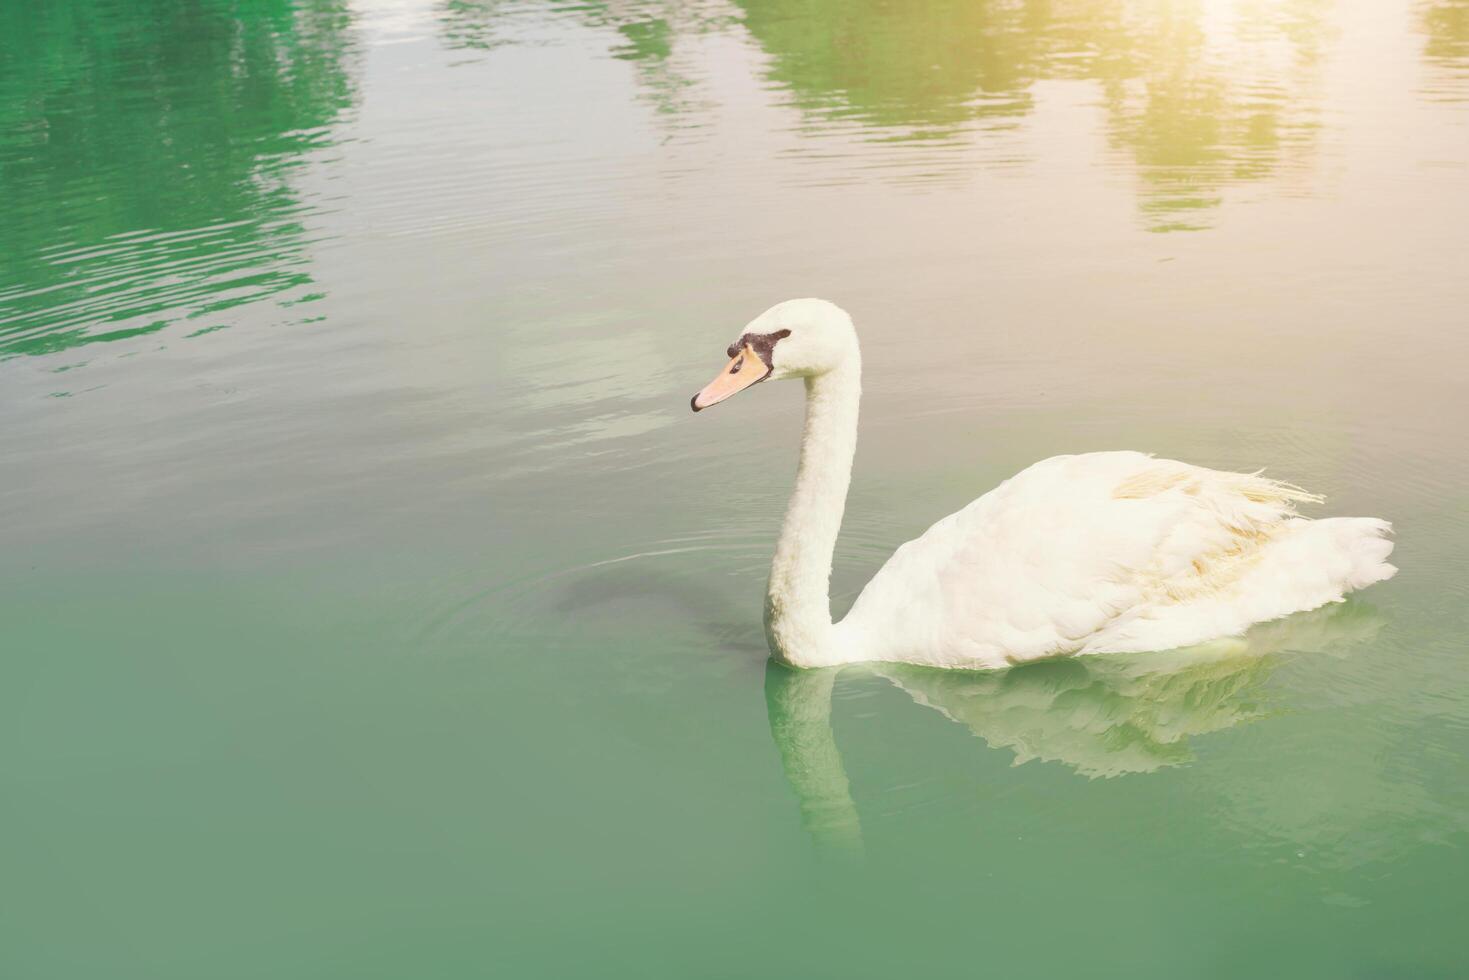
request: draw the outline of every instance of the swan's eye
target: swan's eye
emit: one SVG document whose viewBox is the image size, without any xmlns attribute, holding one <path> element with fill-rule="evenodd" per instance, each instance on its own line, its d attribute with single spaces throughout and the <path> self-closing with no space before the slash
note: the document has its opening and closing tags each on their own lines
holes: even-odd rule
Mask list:
<svg viewBox="0 0 1469 980">
<path fill-rule="evenodd" d="M 737 374 L 743 366 L 745 358 L 742 354 L 731 366 L 729 372 L 731 374 Z"/>
</svg>

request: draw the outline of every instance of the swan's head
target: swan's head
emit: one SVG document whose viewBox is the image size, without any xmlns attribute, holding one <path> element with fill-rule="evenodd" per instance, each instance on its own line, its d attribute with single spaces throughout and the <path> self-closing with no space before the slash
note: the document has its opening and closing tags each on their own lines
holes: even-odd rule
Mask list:
<svg viewBox="0 0 1469 980">
<path fill-rule="evenodd" d="M 690 401 L 695 413 L 721 401 L 761 381 L 811 377 L 824 374 L 855 361 L 858 345 L 850 316 L 835 304 L 819 299 L 796 299 L 778 304 L 751 321 L 726 352 L 731 359 L 722 371 Z"/>
</svg>

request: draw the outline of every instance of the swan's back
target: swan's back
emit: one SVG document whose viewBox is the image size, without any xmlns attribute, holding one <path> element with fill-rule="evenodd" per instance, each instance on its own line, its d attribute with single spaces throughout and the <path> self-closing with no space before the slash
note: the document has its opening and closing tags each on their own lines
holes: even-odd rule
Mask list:
<svg viewBox="0 0 1469 980">
<path fill-rule="evenodd" d="M 1054 457 L 1037 463 L 900 547 L 864 590 L 838 630 L 856 658 L 962 667 L 993 667 L 1060 654 L 1138 651 L 1176 647 L 1237 633 L 1255 623 L 1340 600 L 1346 592 L 1392 576 L 1387 522 L 1368 518 L 1302 519 L 1294 515 L 1294 503 L 1319 499 L 1297 488 L 1255 475 L 1221 472 L 1130 451 Z"/>
</svg>

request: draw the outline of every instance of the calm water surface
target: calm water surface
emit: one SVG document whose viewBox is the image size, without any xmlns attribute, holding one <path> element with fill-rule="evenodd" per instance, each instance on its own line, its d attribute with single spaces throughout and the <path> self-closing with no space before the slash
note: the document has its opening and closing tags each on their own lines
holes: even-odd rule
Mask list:
<svg viewBox="0 0 1469 980">
<path fill-rule="evenodd" d="M 0 973 L 15 978 L 994 976 L 1405 978 L 1465 976 L 1469 865 L 1469 393 L 1469 6 L 1462 0 L 1270 0 L 519 2 L 512 0 L 58 0 L 0 8 L 0 619 L 0 829 L 5 847 Z M 746 320 L 778 298 L 835 298 L 856 315 L 868 365 L 861 450 L 833 584 L 839 612 L 893 547 L 1030 462 L 1056 453 L 1126 447 L 1282 477 L 1328 494 L 1327 511 L 1393 519 L 1402 574 L 1356 600 L 1197 651 L 1038 664 L 995 675 L 888 669 L 800 675 L 767 664 L 760 622 L 765 569 L 794 467 L 801 390 L 766 386 L 695 420 L 686 407 Z"/>
</svg>

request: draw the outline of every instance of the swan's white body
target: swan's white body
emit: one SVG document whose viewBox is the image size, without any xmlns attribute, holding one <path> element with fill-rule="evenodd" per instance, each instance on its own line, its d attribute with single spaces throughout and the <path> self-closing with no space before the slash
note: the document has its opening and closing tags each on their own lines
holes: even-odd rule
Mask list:
<svg viewBox="0 0 1469 980">
<path fill-rule="evenodd" d="M 1392 576 L 1388 522 L 1369 518 L 1306 519 L 1294 515 L 1295 502 L 1318 499 L 1297 488 L 1258 476 L 1217 471 L 1130 451 L 1055 457 L 1035 464 L 900 547 L 865 588 L 844 620 L 831 622 L 828 581 L 855 452 L 861 368 L 855 333 L 845 312 L 821 300 L 781 303 L 751 323 L 727 375 L 749 374 L 744 358 L 760 357 L 768 370 L 759 378 L 803 377 L 807 387 L 807 416 L 796 483 L 773 562 L 767 597 L 767 633 L 775 655 L 801 668 L 880 660 L 956 668 L 993 668 L 1056 655 L 1129 652 L 1173 648 L 1240 633 L 1250 625 L 1341 600 L 1346 593 Z M 701 409 L 754 382 L 720 377 L 694 399 Z"/>
<path fill-rule="evenodd" d="M 1341 600 L 1345 593 L 1391 576 L 1386 521 L 1355 518 L 1309 520 L 1292 515 L 1291 503 L 1305 495 L 1262 477 L 1216 471 L 1130 451 L 1056 457 L 1037 463 L 901 547 L 869 583 L 846 618 L 834 630 L 839 656 L 949 666 L 997 666 L 1060 654 L 1113 653 L 1169 649 L 1241 632 L 1253 624 Z"/>
</svg>

